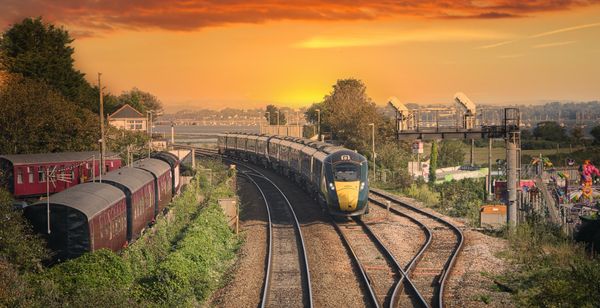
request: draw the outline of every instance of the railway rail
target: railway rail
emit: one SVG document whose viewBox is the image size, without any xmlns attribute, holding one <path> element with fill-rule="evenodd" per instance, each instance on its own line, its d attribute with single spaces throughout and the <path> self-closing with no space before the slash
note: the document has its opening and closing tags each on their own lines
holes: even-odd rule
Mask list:
<svg viewBox="0 0 600 308">
<path fill-rule="evenodd" d="M 406 267 L 406 271 L 417 289 L 427 302 L 427 306 L 432 307 L 444 307 L 444 292 L 445 286 L 449 273 L 452 269 L 457 257 L 463 246 L 464 238 L 461 230 L 446 220 L 440 217 L 413 206 L 402 201 L 397 198 L 386 193 L 375 189 L 370 189 L 370 201 L 378 205 L 383 205 L 389 201 L 393 205 L 389 209 L 397 214 L 409 217 L 423 227 L 428 232 L 427 238 L 425 243 L 413 259 Z"/>
<path fill-rule="evenodd" d="M 425 307 L 427 306 L 425 301 L 388 248 L 385 246 L 368 225 L 358 218 L 355 218 L 351 220 L 343 223 L 331 220 L 359 269 L 363 280 L 369 292 L 371 303 L 376 307 L 398 307 L 401 294 L 401 287 L 406 283 L 406 293 L 410 299 L 411 305 L 417 307 Z"/>
<path fill-rule="evenodd" d="M 264 200 L 268 216 L 268 250 L 266 264 L 266 272 L 262 294 L 261 307 L 313 307 L 310 277 L 310 270 L 300 224 L 288 199 L 279 187 L 256 169 L 232 160 L 237 164 L 241 165 L 245 170 L 240 170 L 256 187 Z"/>
<path fill-rule="evenodd" d="M 398 263 L 391 252 L 385 246 L 367 224 L 363 223 L 359 218 L 343 223 L 332 221 L 359 270 L 373 305 L 379 307 L 413 306 L 418 307 L 443 307 L 445 286 L 449 273 L 452 269 L 464 242 L 462 231 L 447 220 L 406 203 L 391 195 L 375 189 L 370 189 L 369 203 L 386 208 L 388 202 L 393 206 L 389 207 L 390 212 L 407 218 L 418 226 L 424 233 L 425 241 L 409 263 L 403 266 Z M 272 182 L 257 170 L 236 160 L 231 160 L 253 172 L 247 174 L 254 181 L 267 181 Z M 195 148 L 197 155 L 207 157 L 219 157 L 217 150 L 202 148 Z"/>
</svg>

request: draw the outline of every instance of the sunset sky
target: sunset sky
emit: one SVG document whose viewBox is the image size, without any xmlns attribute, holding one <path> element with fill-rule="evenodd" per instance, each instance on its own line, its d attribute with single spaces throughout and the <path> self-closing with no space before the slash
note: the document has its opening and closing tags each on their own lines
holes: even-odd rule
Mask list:
<svg viewBox="0 0 600 308">
<path fill-rule="evenodd" d="M 65 26 L 75 38 L 76 65 L 93 82 L 99 71 L 109 91 L 116 94 L 135 86 L 158 96 L 169 111 L 185 108 L 262 107 L 269 103 L 297 107 L 320 101 L 337 79 L 352 77 L 361 79 L 366 83 L 369 95 L 380 105 L 393 95 L 405 102 L 426 103 L 450 103 L 455 92 L 463 91 L 476 103 L 511 104 L 536 103 L 551 100 L 600 100 L 600 1 L 537 0 L 529 1 L 496 0 L 422 1 L 348 1 L 192 1 L 157 1 L 0 0 L 0 25 L 5 28 L 27 16 L 43 16 L 45 20 Z"/>
</svg>

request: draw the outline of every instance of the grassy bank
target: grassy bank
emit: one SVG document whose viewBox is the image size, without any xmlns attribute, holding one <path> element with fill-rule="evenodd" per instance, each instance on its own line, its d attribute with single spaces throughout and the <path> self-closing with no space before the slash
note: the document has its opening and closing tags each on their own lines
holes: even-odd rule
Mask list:
<svg viewBox="0 0 600 308">
<path fill-rule="evenodd" d="M 206 173 L 198 173 L 180 196 L 172 202 L 169 213 L 163 217 L 137 241 L 119 255 L 104 249 L 46 269 L 22 272 L 22 297 L 11 302 L 11 306 L 73 306 L 77 307 L 100 306 L 195 306 L 204 301 L 212 291 L 222 285 L 224 272 L 233 264 L 239 241 L 227 226 L 226 219 L 217 202 L 219 198 L 235 196 L 232 185 L 233 177 L 219 162 L 202 162 L 206 168 L 213 168 L 212 185 L 208 184 Z"/>
<path fill-rule="evenodd" d="M 512 264 L 512 270 L 497 278 L 498 283 L 503 289 L 512 293 L 518 305 L 524 307 L 597 307 L 600 302 L 600 260 L 590 258 L 582 246 L 565 237 L 557 227 L 548 224 L 542 220 L 533 219 L 520 225 L 513 234 L 508 235 L 510 246 L 508 250 L 503 253 L 503 257 L 509 260 Z"/>
</svg>

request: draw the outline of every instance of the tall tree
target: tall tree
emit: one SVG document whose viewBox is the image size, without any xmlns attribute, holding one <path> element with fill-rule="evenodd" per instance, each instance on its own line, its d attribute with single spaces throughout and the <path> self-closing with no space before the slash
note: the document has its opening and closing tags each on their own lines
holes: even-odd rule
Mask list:
<svg viewBox="0 0 600 308">
<path fill-rule="evenodd" d="M 365 85 L 361 80 L 353 79 L 344 79 L 337 81 L 332 90 L 324 99 L 320 104 L 311 106 L 306 113 L 306 118 L 311 122 L 316 122 L 316 108 L 320 109 L 321 125 L 321 132 L 331 132 L 333 138 L 341 142 L 347 147 L 356 149 L 363 153 L 370 153 L 371 130 L 368 124 L 373 122 L 377 128 L 376 138 L 378 143 L 382 142 L 380 131 L 384 126 L 384 122 L 382 117 L 377 111 L 375 104 L 367 94 Z"/>
<path fill-rule="evenodd" d="M 21 22 L 13 25 L 3 33 L 0 39 L 0 62 L 3 69 L 11 73 L 15 73 L 47 84 L 63 95 L 67 100 L 75 103 L 82 107 L 92 110 L 97 110 L 98 90 L 93 88 L 84 78 L 84 74 L 74 68 L 74 61 L 73 57 L 74 49 L 71 45 L 73 40 L 65 29 L 44 22 L 39 18 L 26 18 Z"/>
<path fill-rule="evenodd" d="M 600 145 L 600 125 L 598 125 L 591 129 L 590 133 L 594 139 L 594 143 L 598 145 Z"/>
<path fill-rule="evenodd" d="M 116 109 L 123 105 L 128 104 L 140 112 L 144 114 L 148 111 L 152 112 L 154 114 L 162 114 L 163 110 L 162 103 L 157 97 L 150 93 L 146 92 L 135 87 L 129 91 L 123 92 L 117 99 L 117 104 Z"/>
<path fill-rule="evenodd" d="M 99 137 L 98 119 L 92 112 L 66 101 L 64 97 L 43 83 L 18 76 L 11 76 L 0 89 L 0 129 L 3 139 L 0 143 L 0 153 L 8 154 L 89 150 L 94 148 Z"/>
<path fill-rule="evenodd" d="M 439 148 L 438 161 L 438 166 L 442 168 L 447 167 L 461 165 L 464 161 L 465 153 L 464 144 L 462 141 L 454 140 L 443 140 L 440 144 Z"/>
<path fill-rule="evenodd" d="M 270 125 L 276 125 L 279 123 L 280 125 L 284 125 L 288 122 L 287 121 L 285 114 L 277 107 L 273 105 L 267 105 L 266 110 L 264 115 Z"/>
<path fill-rule="evenodd" d="M 584 136 L 584 132 L 582 127 L 580 126 L 576 126 L 572 128 L 571 132 L 571 136 L 576 144 L 581 144 L 582 140 Z"/>
<path fill-rule="evenodd" d="M 533 131 L 533 135 L 538 139 L 542 139 L 544 140 L 557 142 L 566 141 L 567 137 L 565 129 L 556 122 L 552 121 L 544 121 L 546 122 L 541 122 L 537 124 Z"/>
<path fill-rule="evenodd" d="M 429 185 L 433 186 L 435 184 L 436 178 L 436 173 L 438 161 L 438 148 L 437 141 L 434 140 L 432 143 L 430 158 L 429 173 L 428 179 Z"/>
</svg>

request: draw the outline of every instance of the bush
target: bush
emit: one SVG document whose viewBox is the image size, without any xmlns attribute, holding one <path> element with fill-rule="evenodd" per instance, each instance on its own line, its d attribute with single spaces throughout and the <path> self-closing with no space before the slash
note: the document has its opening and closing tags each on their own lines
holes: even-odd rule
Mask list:
<svg viewBox="0 0 600 308">
<path fill-rule="evenodd" d="M 409 187 L 403 190 L 402 193 L 411 198 L 413 198 L 423 203 L 427 206 L 431 207 L 437 205 L 439 202 L 439 194 L 433 191 L 429 186 L 425 185 L 416 185 L 414 184 Z"/>
<path fill-rule="evenodd" d="M 582 246 L 576 244 L 564 237 L 558 227 L 548 224 L 544 220 L 535 218 L 518 226 L 513 234 L 509 235 L 510 248 L 506 253 L 507 258 L 513 263 L 512 270 L 499 277 L 499 281 L 507 286 L 512 291 L 519 306 L 534 307 L 595 307 L 600 301 L 600 261 L 588 258 Z"/>
<path fill-rule="evenodd" d="M 450 216 L 467 218 L 469 222 L 472 226 L 479 226 L 479 215 L 480 207 L 485 196 L 485 181 L 480 179 L 462 179 L 464 180 L 447 182 L 436 185 L 435 190 L 440 193 L 440 203 L 436 206 L 440 211 Z"/>
</svg>

